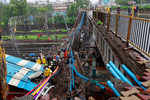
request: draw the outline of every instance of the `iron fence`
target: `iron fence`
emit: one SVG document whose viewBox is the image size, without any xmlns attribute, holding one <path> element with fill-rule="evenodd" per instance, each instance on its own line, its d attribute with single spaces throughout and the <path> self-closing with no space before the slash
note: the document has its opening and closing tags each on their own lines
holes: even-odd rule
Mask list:
<svg viewBox="0 0 150 100">
<path fill-rule="evenodd" d="M 106 30 L 110 30 L 115 34 L 121 38 L 126 41 L 128 46 L 131 45 L 142 52 L 150 57 L 150 20 L 148 19 L 141 18 L 130 16 L 126 16 L 117 14 L 113 14 L 101 12 L 97 12 L 97 13 L 101 13 L 97 15 L 95 11 L 94 13 L 96 14 L 93 15 L 94 19 L 99 20 L 101 20 L 106 28 L 108 29 Z"/>
</svg>

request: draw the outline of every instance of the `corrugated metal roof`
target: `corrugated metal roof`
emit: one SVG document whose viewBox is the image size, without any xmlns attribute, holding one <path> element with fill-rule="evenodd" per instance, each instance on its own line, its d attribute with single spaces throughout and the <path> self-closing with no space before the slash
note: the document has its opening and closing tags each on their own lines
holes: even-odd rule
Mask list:
<svg viewBox="0 0 150 100">
<path fill-rule="evenodd" d="M 32 74 L 33 74 L 38 71 L 43 71 L 43 66 L 39 64 L 26 60 L 16 57 L 8 55 L 6 55 L 7 69 L 7 82 L 9 85 L 16 86 L 16 87 L 24 89 L 28 91 L 32 90 L 37 84 L 36 84 L 32 82 L 31 81 L 28 77 L 29 76 Z"/>
</svg>

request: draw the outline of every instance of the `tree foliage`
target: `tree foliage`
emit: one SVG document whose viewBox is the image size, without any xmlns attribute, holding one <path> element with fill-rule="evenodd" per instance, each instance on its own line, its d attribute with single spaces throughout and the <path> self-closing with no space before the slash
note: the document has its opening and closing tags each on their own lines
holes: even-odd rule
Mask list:
<svg viewBox="0 0 150 100">
<path fill-rule="evenodd" d="M 44 14 L 48 12 L 51 13 L 53 11 L 52 6 L 53 5 L 48 4 L 47 6 L 43 7 L 33 7 L 33 6 L 28 4 L 27 1 L 28 0 L 10 0 L 10 3 L 8 4 L 3 4 L 1 1 L 0 4 L 0 17 L 1 15 L 0 20 L 0 26 L 5 27 L 7 26 L 9 18 L 15 16 L 27 16 L 40 14 Z"/>
<path fill-rule="evenodd" d="M 117 4 L 122 5 L 128 5 L 128 2 L 131 0 L 115 0 Z"/>
<path fill-rule="evenodd" d="M 80 8 L 84 8 L 88 7 L 89 1 L 90 0 L 76 0 L 76 2 L 69 6 L 67 10 L 67 14 L 68 18 L 67 19 L 67 23 L 69 21 L 73 24 L 75 20 L 78 13 L 78 11 Z"/>
<path fill-rule="evenodd" d="M 11 12 L 11 16 L 21 16 L 26 14 L 27 12 L 27 1 L 25 0 L 11 0 L 9 5 L 11 10 L 10 14 Z"/>
</svg>

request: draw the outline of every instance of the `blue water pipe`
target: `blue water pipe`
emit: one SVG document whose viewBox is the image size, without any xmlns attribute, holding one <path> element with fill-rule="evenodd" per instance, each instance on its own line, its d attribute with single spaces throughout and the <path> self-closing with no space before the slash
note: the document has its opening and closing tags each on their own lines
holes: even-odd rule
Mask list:
<svg viewBox="0 0 150 100">
<path fill-rule="evenodd" d="M 75 88 L 75 84 L 74 71 L 72 70 L 71 69 L 72 73 L 72 87 Z"/>
<path fill-rule="evenodd" d="M 116 78 L 120 80 L 121 80 L 120 76 L 116 73 L 110 65 L 111 64 L 106 64 L 107 71 L 108 70 L 109 70 L 115 78 Z"/>
<path fill-rule="evenodd" d="M 75 71 L 76 75 L 87 82 L 88 80 L 89 82 L 89 79 L 83 75 L 79 73 L 76 69 L 74 65 L 72 66 L 74 71 Z M 97 81 L 96 86 L 97 86 L 104 90 L 105 88 L 101 83 L 100 85 Z"/>
<path fill-rule="evenodd" d="M 112 82 L 108 80 L 107 83 L 108 87 L 109 86 L 118 98 L 119 97 L 121 96 L 117 89 L 115 88 Z"/>
<path fill-rule="evenodd" d="M 113 69 L 120 77 L 123 82 L 127 82 L 129 84 L 133 87 L 134 86 L 123 74 L 115 65 L 115 63 L 114 65 L 112 61 L 109 62 L 110 65 Z"/>
<path fill-rule="evenodd" d="M 122 64 L 122 66 L 120 66 L 124 69 L 122 70 L 125 70 L 130 77 L 140 86 L 143 90 L 147 90 L 146 89 L 142 84 L 136 77 L 136 76 L 131 70 L 126 67 L 126 65 Z"/>
</svg>

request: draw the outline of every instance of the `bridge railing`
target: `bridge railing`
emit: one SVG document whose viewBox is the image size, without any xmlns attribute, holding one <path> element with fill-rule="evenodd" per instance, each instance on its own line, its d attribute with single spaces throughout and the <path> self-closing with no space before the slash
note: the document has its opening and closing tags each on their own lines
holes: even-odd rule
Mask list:
<svg viewBox="0 0 150 100">
<path fill-rule="evenodd" d="M 111 30 L 115 35 L 119 37 L 123 40 L 126 41 L 128 46 L 130 45 L 134 47 L 139 50 L 145 54 L 150 57 L 150 20 L 148 19 L 141 18 L 129 16 L 122 15 L 116 14 L 112 14 L 101 12 L 94 13 L 96 12 L 94 12 L 93 16 L 95 20 L 101 20 L 106 28 L 108 29 L 106 30 Z"/>
</svg>

